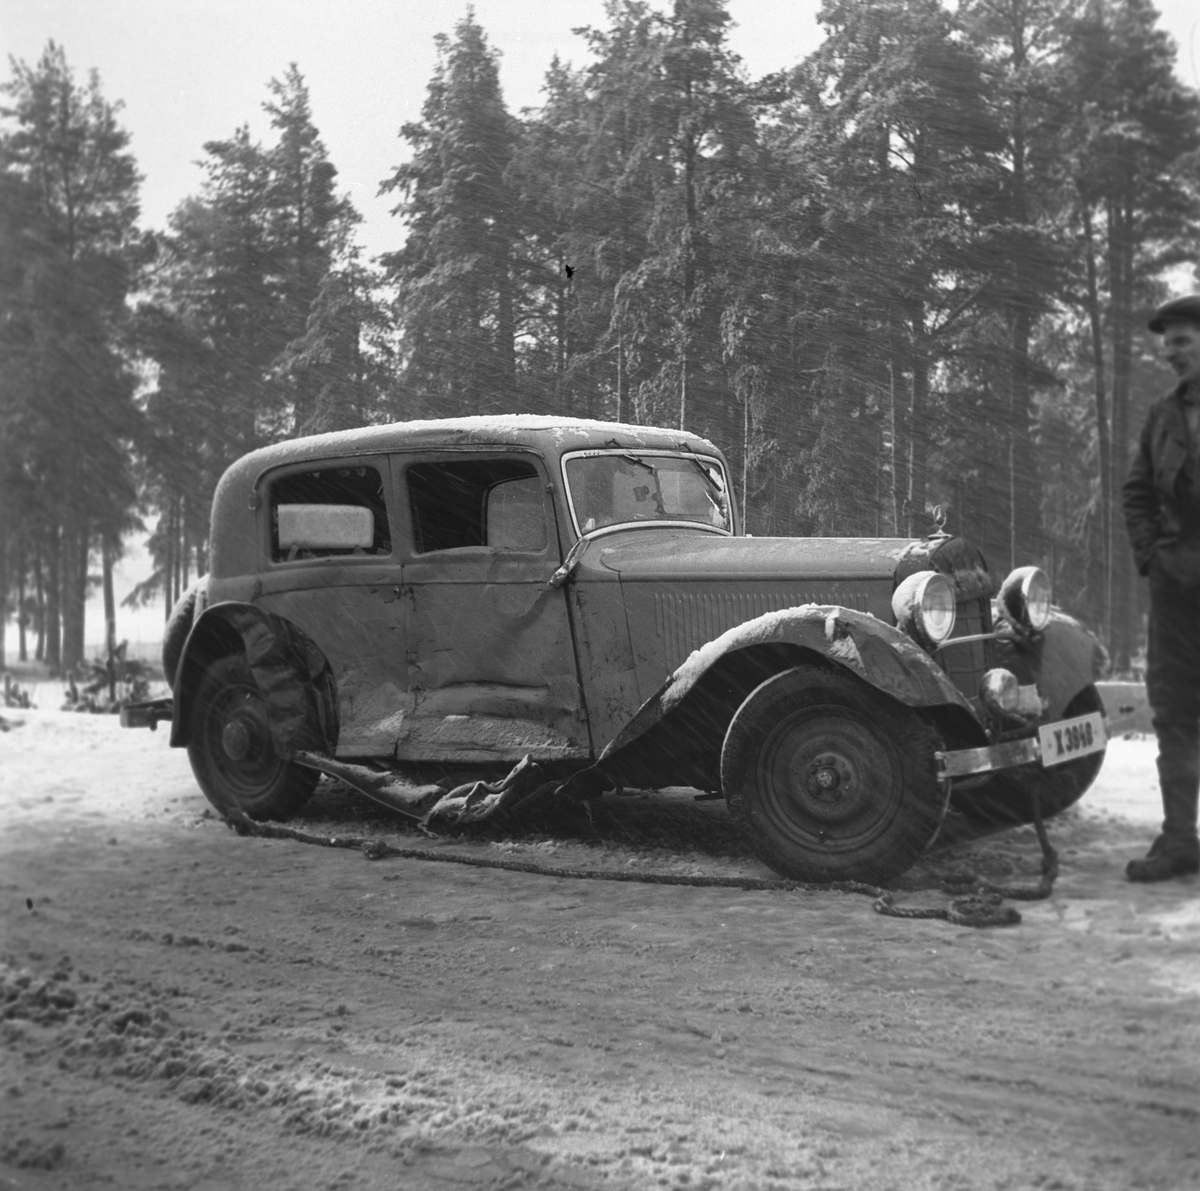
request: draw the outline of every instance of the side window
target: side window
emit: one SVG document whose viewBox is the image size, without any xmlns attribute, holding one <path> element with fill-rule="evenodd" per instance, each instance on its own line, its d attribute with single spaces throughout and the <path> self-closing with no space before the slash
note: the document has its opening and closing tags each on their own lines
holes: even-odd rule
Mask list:
<svg viewBox="0 0 1200 1191">
<path fill-rule="evenodd" d="M 488 545 L 510 550 L 532 552 L 544 550 L 546 543 L 546 526 L 544 506 L 544 484 L 535 476 L 506 480 L 495 485 L 487 492 L 486 529 L 486 541 Z"/>
<path fill-rule="evenodd" d="M 368 466 L 346 466 L 286 475 L 270 483 L 271 540 L 272 560 L 279 563 L 304 558 L 339 556 L 388 556 L 392 550 L 383 481 L 377 468 Z"/>
<path fill-rule="evenodd" d="M 407 487 L 412 514 L 414 550 L 418 553 L 481 546 L 488 546 L 517 551 L 539 551 L 545 548 L 547 540 L 543 486 L 535 466 L 525 460 L 470 460 L 415 464 L 407 467 Z"/>
</svg>

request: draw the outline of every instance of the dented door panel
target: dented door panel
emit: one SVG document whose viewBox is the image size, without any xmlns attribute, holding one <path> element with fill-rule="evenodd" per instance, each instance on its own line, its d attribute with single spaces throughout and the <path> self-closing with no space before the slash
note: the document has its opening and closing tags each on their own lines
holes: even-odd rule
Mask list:
<svg viewBox="0 0 1200 1191">
<path fill-rule="evenodd" d="M 525 456 L 520 465 L 536 468 L 544 533 L 534 532 L 530 548 L 483 544 L 416 550 L 419 544 L 439 546 L 459 541 L 468 534 L 440 521 L 430 524 L 435 507 L 428 492 L 443 473 L 450 478 L 459 459 L 465 474 L 507 462 L 475 454 L 468 458 L 449 453 L 405 459 L 405 468 L 420 469 L 422 512 L 414 514 L 411 546 L 405 559 L 404 604 L 407 641 L 406 663 L 412 711 L 396 749 L 396 758 L 403 761 L 514 762 L 529 754 L 536 760 L 586 760 L 592 755 L 565 592 L 547 583 L 562 558 L 544 467 Z M 508 534 L 529 535 L 531 509 L 526 507 L 519 522 L 508 526 Z M 455 503 L 469 514 L 471 506 L 460 491 L 451 493 L 447 518 L 455 516 Z"/>
<path fill-rule="evenodd" d="M 565 589 L 569 594 L 593 745 L 598 754 L 635 713 L 642 702 L 621 585 L 615 573 L 591 562 L 586 555 Z"/>
<path fill-rule="evenodd" d="M 488 546 L 443 553 L 437 560 L 412 562 L 406 569 L 405 597 L 409 646 L 407 657 L 413 713 L 396 751 L 401 760 L 441 759 L 462 761 L 517 760 L 529 753 L 537 760 L 588 756 L 590 749 L 580 705 L 578 680 L 563 591 L 546 586 L 552 566 L 542 561 L 515 560 Z"/>
<path fill-rule="evenodd" d="M 400 724 L 406 712 L 405 620 L 399 596 L 401 570 L 397 565 L 381 576 L 359 575 L 355 584 L 330 585 L 263 594 L 255 603 L 300 627 L 316 642 L 330 662 L 338 689 L 340 729 L 338 748 L 339 756 L 387 756 L 393 752 Z"/>
</svg>

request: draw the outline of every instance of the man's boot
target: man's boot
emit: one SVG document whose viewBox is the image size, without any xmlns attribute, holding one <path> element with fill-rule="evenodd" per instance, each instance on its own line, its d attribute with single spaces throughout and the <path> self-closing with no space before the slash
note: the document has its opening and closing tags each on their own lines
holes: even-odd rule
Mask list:
<svg viewBox="0 0 1200 1191">
<path fill-rule="evenodd" d="M 1146 857 L 1129 861 L 1126 868 L 1127 879 L 1134 882 L 1154 882 L 1194 873 L 1200 871 L 1200 856 L 1192 855 L 1177 851 L 1170 853 L 1163 850 L 1165 837 L 1160 835 L 1155 841 Z"/>
<path fill-rule="evenodd" d="M 1126 870 L 1127 879 L 1138 882 L 1154 882 L 1200 871 L 1200 841 L 1197 837 L 1197 802 L 1200 791 L 1200 760 L 1197 756 L 1196 731 L 1189 725 L 1159 726 L 1160 753 L 1158 765 L 1164 810 L 1163 829 L 1145 858 L 1129 861 Z"/>
</svg>

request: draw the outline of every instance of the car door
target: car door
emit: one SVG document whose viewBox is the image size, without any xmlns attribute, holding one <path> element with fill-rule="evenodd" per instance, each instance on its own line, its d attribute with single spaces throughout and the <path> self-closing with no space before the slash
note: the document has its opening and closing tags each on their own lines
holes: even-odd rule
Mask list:
<svg viewBox="0 0 1200 1191">
<path fill-rule="evenodd" d="M 461 450 L 423 453 L 403 459 L 398 487 L 406 507 L 407 538 L 403 568 L 409 690 L 413 708 L 395 752 L 399 761 L 512 764 L 527 755 L 541 761 L 587 759 L 591 752 L 565 593 L 547 583 L 561 559 L 548 477 L 542 460 L 533 453 Z"/>
<path fill-rule="evenodd" d="M 391 756 L 406 711 L 405 624 L 401 594 L 401 562 L 392 527 L 396 521 L 390 460 L 384 455 L 311 461 L 282 467 L 266 476 L 265 564 L 261 567 L 254 598 L 265 609 L 299 626 L 318 645 L 333 671 L 339 693 L 339 757 Z"/>
</svg>

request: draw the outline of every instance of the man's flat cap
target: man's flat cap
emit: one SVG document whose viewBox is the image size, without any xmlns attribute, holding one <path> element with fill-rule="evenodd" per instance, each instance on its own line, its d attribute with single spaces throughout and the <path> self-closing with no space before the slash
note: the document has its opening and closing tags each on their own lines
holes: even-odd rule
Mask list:
<svg viewBox="0 0 1200 1191">
<path fill-rule="evenodd" d="M 1148 323 L 1149 331 L 1158 334 L 1163 333 L 1170 322 L 1185 322 L 1200 325 L 1200 294 L 1193 294 L 1166 302 L 1157 309 Z"/>
</svg>

